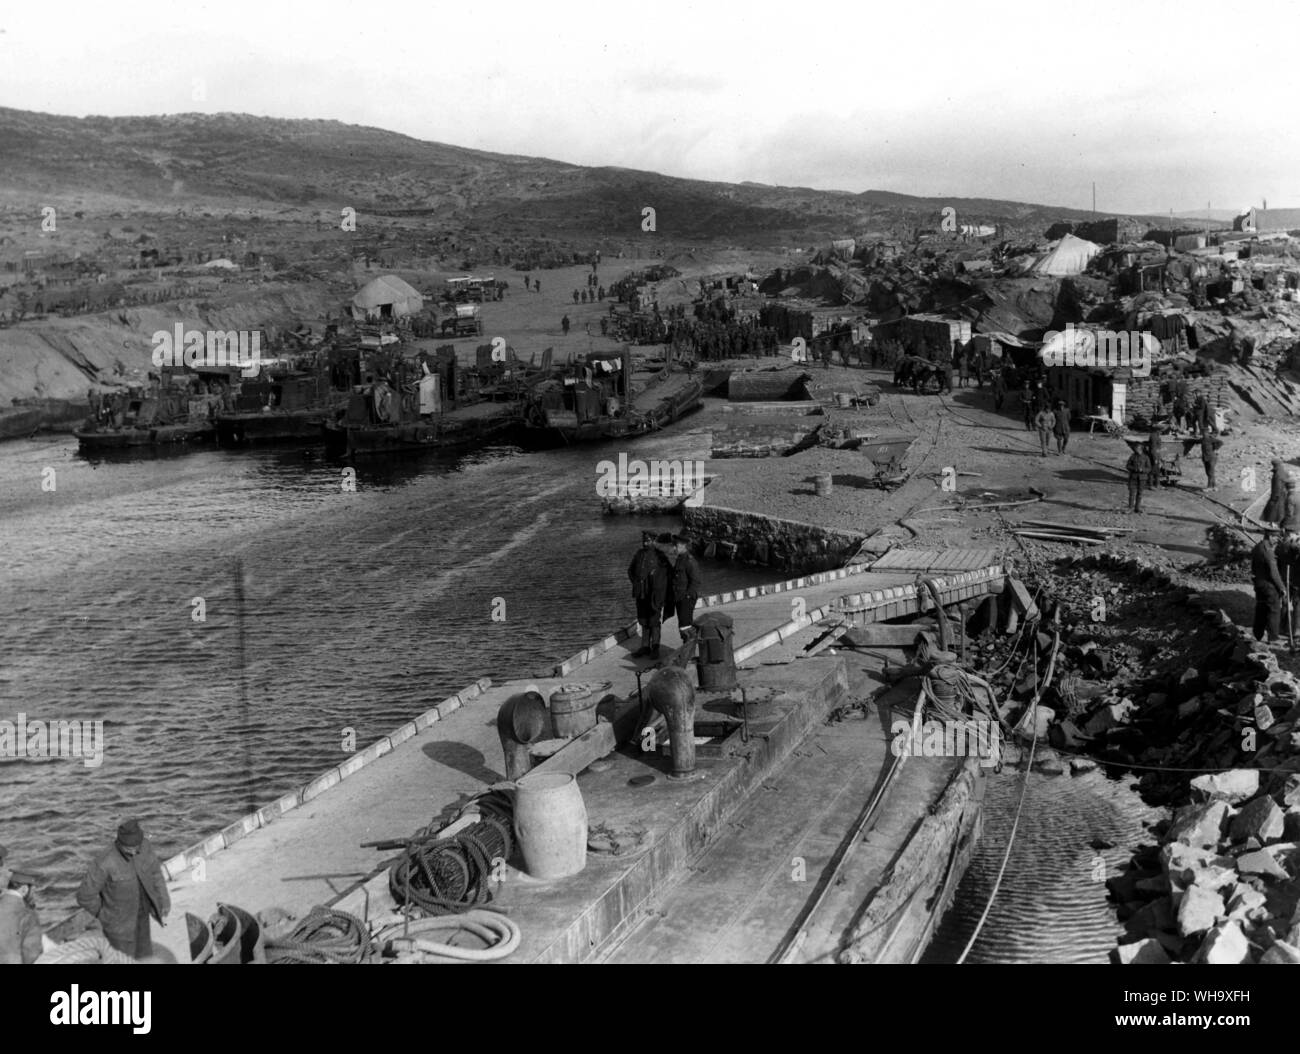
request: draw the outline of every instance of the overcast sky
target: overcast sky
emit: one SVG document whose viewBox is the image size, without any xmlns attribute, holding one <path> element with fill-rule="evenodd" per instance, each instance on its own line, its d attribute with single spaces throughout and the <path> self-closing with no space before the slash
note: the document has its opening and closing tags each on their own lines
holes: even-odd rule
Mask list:
<svg viewBox="0 0 1300 1054">
<path fill-rule="evenodd" d="M 1300 5 L 1092 0 L 1089 4 L 878 2 L 732 3 L 473 0 L 353 4 L 330 0 L 36 4 L 0 12 L 0 105 L 79 116 L 227 111 L 369 124 L 429 140 L 592 165 L 615 165 L 704 179 L 961 197 L 985 196 L 1087 209 L 1095 179 L 1099 211 L 1146 213 L 1259 204 L 1300 207 L 1300 67 L 1288 53 L 1300 27 Z"/>
</svg>

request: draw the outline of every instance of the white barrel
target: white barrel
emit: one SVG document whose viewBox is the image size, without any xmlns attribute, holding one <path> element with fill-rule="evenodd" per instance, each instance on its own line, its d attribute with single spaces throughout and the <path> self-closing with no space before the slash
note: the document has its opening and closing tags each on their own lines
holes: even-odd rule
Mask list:
<svg viewBox="0 0 1300 1054">
<path fill-rule="evenodd" d="M 565 773 L 531 773 L 520 778 L 516 784 L 514 828 L 525 862 L 527 874 L 540 879 L 558 879 L 579 873 L 585 868 L 587 845 L 587 813 L 575 776 Z"/>
</svg>

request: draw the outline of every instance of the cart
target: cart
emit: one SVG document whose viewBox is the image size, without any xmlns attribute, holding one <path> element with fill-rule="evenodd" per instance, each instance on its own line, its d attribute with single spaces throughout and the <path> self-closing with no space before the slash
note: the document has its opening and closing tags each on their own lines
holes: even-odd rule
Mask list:
<svg viewBox="0 0 1300 1054">
<path fill-rule="evenodd" d="M 894 489 L 905 481 L 907 475 L 903 472 L 902 464 L 915 438 L 907 436 L 882 436 L 863 441 L 858 449 L 870 460 L 874 472 L 868 479 L 869 485 L 885 489 Z"/>
</svg>

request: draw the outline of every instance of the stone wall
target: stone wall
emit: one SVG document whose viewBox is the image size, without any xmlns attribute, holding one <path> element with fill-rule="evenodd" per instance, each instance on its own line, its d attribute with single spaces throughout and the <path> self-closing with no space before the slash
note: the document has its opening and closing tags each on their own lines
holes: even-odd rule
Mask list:
<svg viewBox="0 0 1300 1054">
<path fill-rule="evenodd" d="M 740 561 L 800 573 L 814 572 L 840 567 L 856 553 L 866 535 L 860 533 L 835 530 L 796 521 L 783 520 L 735 510 L 713 507 L 685 507 L 683 511 L 684 525 L 698 541 L 696 551 L 705 557 Z"/>
</svg>

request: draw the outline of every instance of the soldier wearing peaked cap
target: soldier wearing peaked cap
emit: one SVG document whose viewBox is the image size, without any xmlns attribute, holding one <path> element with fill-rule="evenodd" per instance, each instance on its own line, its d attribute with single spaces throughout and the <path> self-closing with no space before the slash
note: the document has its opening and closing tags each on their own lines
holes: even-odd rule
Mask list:
<svg viewBox="0 0 1300 1054">
<path fill-rule="evenodd" d="M 642 532 L 642 548 L 635 555 L 629 566 L 628 575 L 631 581 L 638 617 L 642 631 L 642 646 L 632 657 L 659 658 L 662 613 L 667 597 L 672 567 L 666 557 L 654 544 L 655 536 L 650 532 Z"/>
</svg>

